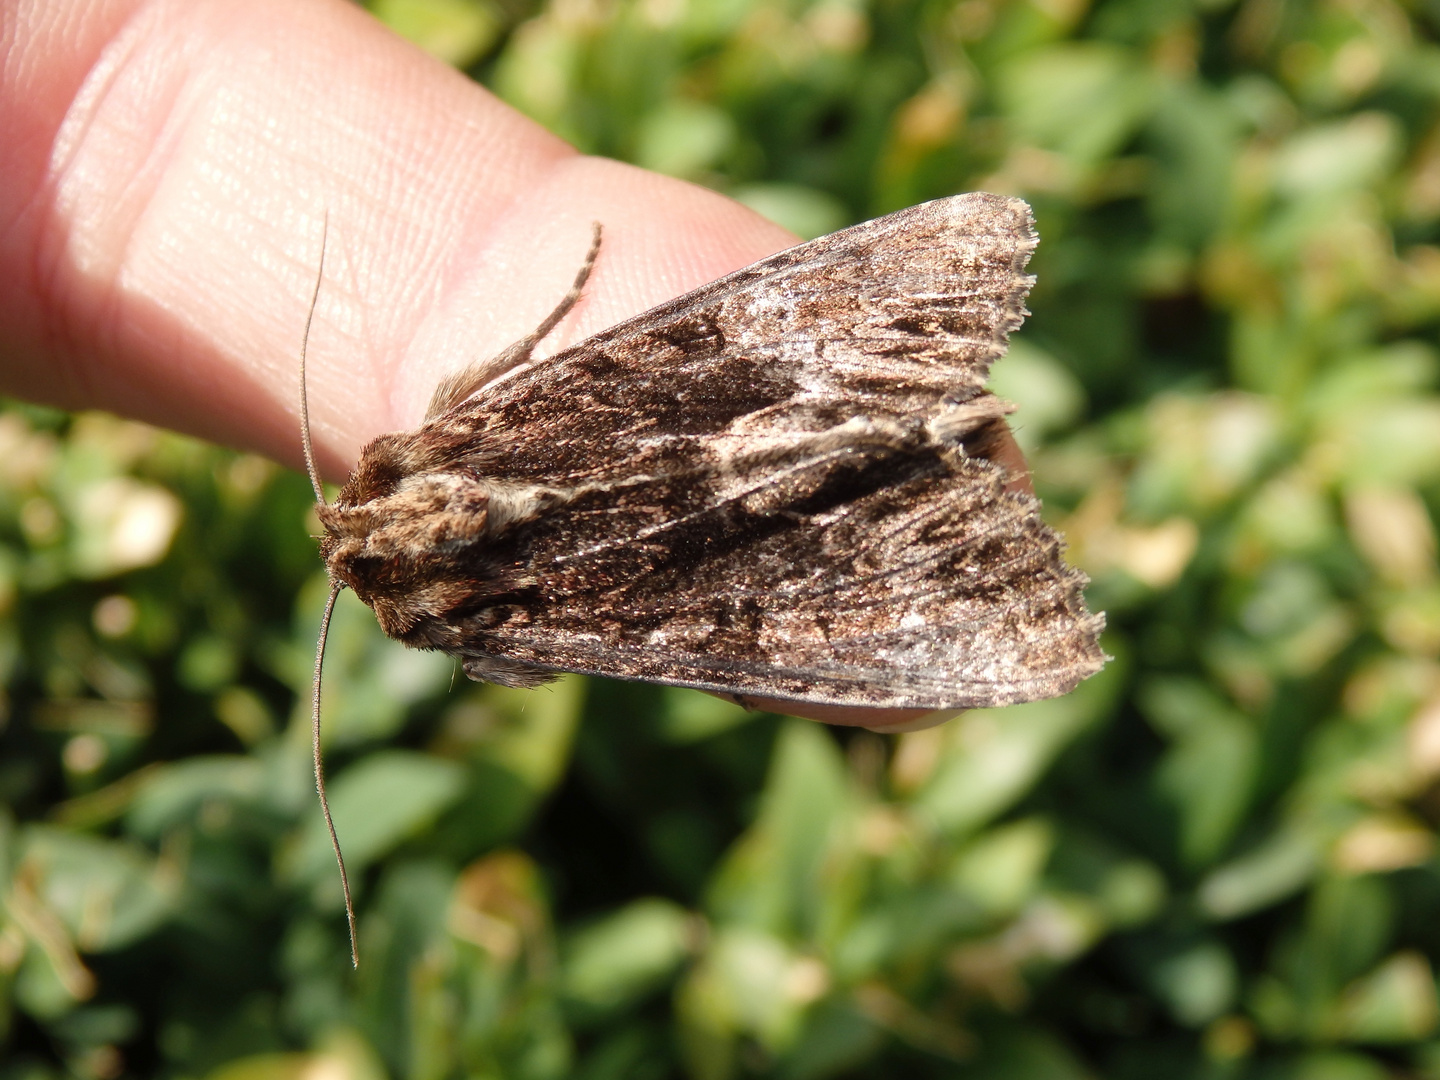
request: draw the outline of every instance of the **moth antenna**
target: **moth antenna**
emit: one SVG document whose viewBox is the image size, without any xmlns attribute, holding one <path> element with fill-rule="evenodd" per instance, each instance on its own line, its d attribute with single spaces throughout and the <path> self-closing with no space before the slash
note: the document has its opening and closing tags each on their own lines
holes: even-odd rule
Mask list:
<svg viewBox="0 0 1440 1080">
<path fill-rule="evenodd" d="M 426 421 L 463 401 L 480 388 L 505 372 L 529 360 L 534 348 L 577 304 L 597 259 L 601 243 L 602 229 L 601 222 L 592 222 L 592 241 L 586 257 L 570 289 L 555 308 L 532 333 L 514 343 L 494 358 L 476 363 L 443 379 L 436 388 L 425 413 Z"/>
<path fill-rule="evenodd" d="M 533 333 L 523 340 L 529 342 L 531 348 L 549 334 L 580 300 L 585 286 L 596 262 L 601 243 L 602 227 L 601 222 L 595 221 L 592 225 L 592 241 L 586 257 L 569 290 L 558 305 Z"/>
<path fill-rule="evenodd" d="M 317 792 L 328 834 L 338 865 L 344 899 L 353 968 L 358 968 L 358 942 L 353 901 L 343 856 L 329 805 L 324 776 L 321 742 L 321 695 L 324 651 L 334 607 L 342 585 L 332 584 L 322 618 L 317 644 L 312 696 L 312 750 L 314 774 Z M 309 338 L 322 281 L 328 238 L 328 208 L 324 216 L 322 230 L 322 246 L 315 284 L 307 315 L 300 356 L 300 412 L 302 445 L 307 471 L 318 506 L 325 506 L 326 502 L 314 454 L 309 420 L 306 364 Z"/>
<path fill-rule="evenodd" d="M 322 229 L 322 247 L 315 284 L 307 316 L 300 355 L 300 412 L 302 445 L 307 471 L 318 504 L 323 506 L 326 502 L 313 451 L 308 408 L 306 365 L 308 342 L 322 282 L 328 237 L 328 208 L 325 213 Z"/>
<path fill-rule="evenodd" d="M 347 920 L 353 968 L 358 969 L 358 942 L 354 906 L 346 868 L 330 808 L 325 784 L 321 746 L 321 694 L 323 659 L 330 621 L 341 587 L 337 583 L 331 587 L 323 614 L 317 647 L 313 683 L 312 714 L 312 748 L 315 783 L 324 819 L 339 870 Z"/>
</svg>

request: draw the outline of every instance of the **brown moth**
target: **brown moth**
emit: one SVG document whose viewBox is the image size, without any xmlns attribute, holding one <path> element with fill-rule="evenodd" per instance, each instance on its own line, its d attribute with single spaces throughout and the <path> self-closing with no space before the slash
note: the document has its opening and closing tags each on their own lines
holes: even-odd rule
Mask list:
<svg viewBox="0 0 1440 1080">
<path fill-rule="evenodd" d="M 407 645 L 453 654 L 472 679 L 528 688 L 568 671 L 800 702 L 899 709 L 995 706 L 1060 695 L 1102 667 L 1101 616 L 1086 610 L 1083 575 L 1067 565 L 1034 497 L 1012 489 L 997 453 L 1012 406 L 984 390 L 989 370 L 1026 314 L 1027 262 L 1037 242 L 1029 207 L 1019 200 L 976 192 L 930 202 L 796 246 L 643 313 L 541 361 L 532 349 L 576 303 L 598 252 L 599 232 L 571 291 L 536 331 L 498 356 L 442 381 L 418 429 L 374 438 L 334 503 L 326 505 L 312 466 L 332 593 L 348 586 L 373 609 L 385 633 Z"/>
</svg>

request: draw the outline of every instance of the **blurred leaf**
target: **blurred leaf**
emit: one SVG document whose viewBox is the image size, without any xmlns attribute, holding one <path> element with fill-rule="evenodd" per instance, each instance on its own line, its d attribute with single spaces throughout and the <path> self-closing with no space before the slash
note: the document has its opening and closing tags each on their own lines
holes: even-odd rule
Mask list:
<svg viewBox="0 0 1440 1080">
<path fill-rule="evenodd" d="M 722 110 L 699 103 L 677 100 L 667 102 L 642 121 L 637 136 L 636 163 L 654 171 L 680 177 L 696 177 L 716 166 L 730 148 L 736 137 L 732 121 Z"/>
<path fill-rule="evenodd" d="M 656 988 L 672 975 L 688 955 L 695 932 L 690 916 L 678 906 L 658 899 L 639 900 L 574 933 L 565 945 L 562 966 L 562 988 L 568 999 L 593 1011 L 626 1006 Z"/>
<path fill-rule="evenodd" d="M 85 577 L 102 578 L 153 564 L 164 556 L 181 521 L 183 509 L 178 499 L 168 490 L 126 477 L 111 477 L 88 485 L 73 494 L 72 516 L 74 525 L 73 557 L 77 574 Z"/>
<path fill-rule="evenodd" d="M 1258 764 L 1259 740 L 1252 724 L 1197 681 L 1158 678 L 1141 689 L 1139 703 L 1152 723 L 1173 741 L 1156 774 L 1156 783 L 1165 796 L 1174 802 L 1181 816 L 1179 845 L 1182 858 L 1191 866 L 1205 865 L 1221 853 L 1240 824 L 1251 797 Z"/>
<path fill-rule="evenodd" d="M 230 756 L 207 758 L 198 757 L 163 766 L 148 775 L 144 784 L 133 797 L 126 820 L 129 831 L 142 838 L 156 840 L 168 829 L 193 820 L 202 803 L 212 800 L 252 801 L 263 793 L 265 780 L 262 764 L 251 757 Z"/>
<path fill-rule="evenodd" d="M 1284 899 L 1302 888 L 1313 878 L 1322 863 L 1319 856 L 1322 840 L 1313 827 L 1298 823 L 1281 829 L 1255 847 L 1211 871 L 1202 881 L 1197 891 L 1197 897 L 1202 911 L 1214 919 L 1230 919 L 1246 915 Z"/>
<path fill-rule="evenodd" d="M 915 809 L 933 819 L 940 828 L 955 834 L 966 832 L 998 814 L 1026 792 L 1057 753 L 1091 721 L 1104 689 L 1103 674 L 1073 695 L 999 710 L 974 710 L 949 723 L 936 737 L 938 758 L 928 766 L 929 775 L 913 800 Z"/>
<path fill-rule="evenodd" d="M 518 691 L 501 687 L 486 687 L 485 702 L 503 717 L 503 722 L 487 732 L 480 745 L 485 758 L 509 770 L 538 792 L 547 791 L 557 783 L 568 762 L 571 743 L 584 701 L 585 680 L 578 676 L 563 676 L 538 691 Z"/>
<path fill-rule="evenodd" d="M 682 1008 L 688 1024 L 720 1034 L 752 1034 L 772 1050 L 784 1050 L 799 1036 L 804 1009 L 828 990 L 828 976 L 820 962 L 791 953 L 779 939 L 751 929 L 719 930 L 682 990 Z"/>
<path fill-rule="evenodd" d="M 1290 1068 L 1288 1075 L 1297 1080 L 1390 1080 L 1392 1074 L 1378 1062 L 1360 1055 L 1324 1051 L 1305 1055 Z"/>
<path fill-rule="evenodd" d="M 447 687 L 456 675 L 456 662 L 444 654 L 408 649 L 386 638 L 376 623 L 373 612 L 348 589 L 339 593 L 326 646 L 323 692 L 323 732 L 329 745 L 341 746 L 394 734 L 405 720 L 406 708 Z M 295 722 L 309 728 L 309 692 L 314 672 L 314 641 L 329 584 L 322 574 L 311 579 L 298 604 L 294 639 L 275 655 L 275 666 L 298 696 Z"/>
<path fill-rule="evenodd" d="M 997 80 L 999 97 L 1021 140 L 1062 155 L 1072 168 L 1091 168 L 1120 147 L 1133 133 L 1153 105 L 1153 90 L 1146 76 L 1124 49 L 1098 42 L 1060 44 L 1023 53 L 1003 69 Z"/>
<path fill-rule="evenodd" d="M 40 942 L 61 926 L 78 949 L 87 952 L 113 951 L 131 944 L 152 931 L 169 915 L 177 896 L 179 882 L 174 867 L 125 842 L 82 836 L 46 826 L 28 826 L 20 834 L 19 859 L 14 872 L 16 887 L 33 892 L 31 901 L 43 906 L 35 914 L 54 918 L 59 924 L 44 930 Z"/>
<path fill-rule="evenodd" d="M 1353 484 L 1406 485 L 1428 482 L 1440 475 L 1440 402 L 1423 398 L 1418 401 L 1391 402 L 1378 406 L 1356 408 L 1343 418 L 1337 418 L 1332 428 L 1325 433 L 1334 444 L 1330 451 L 1342 465 L 1342 475 Z"/>
<path fill-rule="evenodd" d="M 1079 419 L 1085 408 L 1084 391 L 1076 379 L 1051 356 L 1020 339 L 1012 344 L 1004 360 L 995 366 L 987 386 L 989 391 L 1018 405 L 1018 421 L 1012 425 L 1018 442 L 1026 452 L 1033 451 L 1047 434 L 1064 429 Z"/>
<path fill-rule="evenodd" d="M 1160 87 L 1147 129 L 1148 141 L 1153 145 L 1158 167 L 1149 191 L 1151 214 L 1161 238 L 1190 245 L 1203 243 L 1224 226 L 1231 208 L 1233 178 L 1242 130 L 1241 118 L 1231 102 L 1208 87 L 1192 82 L 1170 82 Z"/>
<path fill-rule="evenodd" d="M 1394 163 L 1399 143 L 1399 133 L 1394 118 L 1382 112 L 1364 112 L 1332 124 L 1316 126 L 1290 139 L 1277 156 L 1275 183 L 1280 192 L 1293 198 L 1327 194 L 1348 188 L 1368 186 L 1379 181 Z"/>
<path fill-rule="evenodd" d="M 1440 1006 L 1437 1002 L 1435 980 L 1427 959 L 1418 953 L 1408 952 L 1393 956 L 1372 973 L 1346 989 L 1338 1025 L 1343 1037 L 1365 1042 L 1406 1042 L 1431 1036 L 1440 1024 Z"/>
<path fill-rule="evenodd" d="M 1026 819 L 991 831 L 961 852 L 952 870 L 952 882 L 991 914 L 1012 914 L 1029 897 L 1048 858 L 1054 841 L 1053 831 L 1046 821 L 1038 819 Z"/>
<path fill-rule="evenodd" d="M 329 784 L 329 799 L 335 824 L 352 875 L 431 822 L 464 791 L 465 769 L 453 763 L 409 751 L 391 750 L 369 755 L 336 776 Z M 290 864 L 297 879 L 312 882 L 325 880 L 336 871 L 328 834 L 318 808 L 301 827 Z"/>
<path fill-rule="evenodd" d="M 466 67 L 488 50 L 498 37 L 502 24 L 502 15 L 497 6 L 482 0 L 371 0 L 369 7 L 373 14 L 392 29 L 443 61 L 459 67 Z"/>
<path fill-rule="evenodd" d="M 802 239 L 812 239 L 838 230 L 851 223 L 847 210 L 841 202 L 824 191 L 791 184 L 750 184 L 730 190 L 731 197 Z"/>
<path fill-rule="evenodd" d="M 966 1078 L 993 1080 L 1084 1080 L 1091 1075 L 1076 1055 L 1051 1033 L 1014 1028 L 999 1030 L 988 1040 L 981 1055 L 952 1074 Z"/>
<path fill-rule="evenodd" d="M 1239 973 L 1231 955 L 1216 942 L 1203 942 L 1156 962 L 1152 977 L 1157 990 L 1168 1005 L 1176 1021 L 1185 1026 L 1197 1027 L 1220 1016 L 1232 1006 L 1239 987 Z"/>
<path fill-rule="evenodd" d="M 720 923 L 804 940 L 825 930 L 836 915 L 835 905 L 844 903 L 848 857 L 841 843 L 852 826 L 857 806 L 840 758 L 829 738 L 814 723 L 792 720 L 783 728 L 756 823 L 729 855 L 711 885 L 709 905 Z"/>
<path fill-rule="evenodd" d="M 666 687 L 664 691 L 663 730 L 669 740 L 679 743 L 689 743 L 706 739 L 746 723 L 756 716 L 754 712 L 710 694 L 684 688 Z"/>
<path fill-rule="evenodd" d="M 368 1046 L 352 1032 L 340 1032 L 326 1039 L 328 1045 L 316 1053 L 265 1054 L 236 1060 L 211 1072 L 206 1080 L 302 1080 L 320 1075 L 335 1080 L 385 1080 L 385 1072 Z"/>
</svg>

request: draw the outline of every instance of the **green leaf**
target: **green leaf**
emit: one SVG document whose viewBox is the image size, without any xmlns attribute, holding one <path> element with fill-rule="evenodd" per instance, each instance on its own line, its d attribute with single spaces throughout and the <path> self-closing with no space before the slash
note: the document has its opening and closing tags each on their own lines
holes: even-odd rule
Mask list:
<svg viewBox="0 0 1440 1080">
<path fill-rule="evenodd" d="M 245 802 L 256 800 L 263 793 L 266 778 L 263 764 L 252 757 L 234 756 L 197 757 L 164 765 L 150 774 L 134 797 L 126 817 L 127 830 L 139 837 L 154 840 L 178 825 L 192 822 L 203 804 L 214 801 Z"/>
<path fill-rule="evenodd" d="M 1011 914 L 1026 902 L 1036 887 L 1055 840 L 1052 827 L 1044 819 L 1030 818 L 990 830 L 960 852 L 951 874 L 951 882 L 993 916 Z"/>
<path fill-rule="evenodd" d="M 753 183 L 732 189 L 729 193 L 731 197 L 804 240 L 812 239 L 838 230 L 852 223 L 846 207 L 835 197 L 823 191 L 795 184 L 767 184 Z"/>
<path fill-rule="evenodd" d="M 1237 918 L 1270 906 L 1297 892 L 1310 882 L 1321 867 L 1322 838 L 1314 828 L 1297 823 L 1283 826 L 1254 847 L 1211 871 L 1201 882 L 1196 893 L 1200 908 L 1209 917 L 1222 920 Z"/>
<path fill-rule="evenodd" d="M 1241 824 L 1253 792 L 1259 760 L 1259 738 L 1252 723 L 1203 685 L 1191 680 L 1157 679 L 1143 687 L 1139 702 L 1153 725 L 1174 740 L 1156 774 L 1156 786 L 1180 813 L 1180 856 L 1191 866 L 1204 866 L 1221 854 Z"/>
<path fill-rule="evenodd" d="M 352 875 L 431 825 L 463 792 L 468 774 L 462 765 L 414 752 L 390 749 L 369 755 L 337 775 L 329 785 L 330 804 L 335 824 Z M 314 815 L 302 826 L 289 862 L 295 877 L 306 882 L 327 881 L 335 869 L 328 833 L 317 806 Z"/>
<path fill-rule="evenodd" d="M 124 948 L 154 931 L 172 914 L 181 884 L 173 866 L 157 860 L 139 847 L 128 842 L 81 835 L 42 825 L 30 825 L 21 829 L 16 876 L 32 883 L 37 901 L 63 926 L 78 949 L 84 952 L 104 952 Z"/>
<path fill-rule="evenodd" d="M 348 589 L 339 593 L 325 648 L 322 732 L 329 746 L 343 746 L 394 735 L 405 720 L 409 706 L 447 689 L 457 674 L 457 661 L 441 653 L 409 649 L 387 638 L 380 629 L 371 610 Z M 292 640 L 272 658 L 276 669 L 297 694 L 292 723 L 304 729 L 308 738 L 315 643 L 329 582 L 319 574 L 308 582 L 298 604 Z"/>
<path fill-rule="evenodd" d="M 1373 972 L 1351 984 L 1344 993 L 1337 1022 L 1337 1032 L 1341 1037 L 1360 1042 L 1406 1043 L 1432 1036 L 1440 1024 L 1440 1004 L 1437 1000 L 1435 978 L 1427 958 L 1418 952 L 1405 952 L 1391 957 Z"/>
<path fill-rule="evenodd" d="M 1116 151 L 1137 129 L 1154 105 L 1153 88 L 1145 72 L 1124 49 L 1100 42 L 1069 42 L 1023 53 L 1001 71 L 997 79 L 998 95 L 1019 139 L 1059 153 L 1080 168 L 1092 168 Z"/>
<path fill-rule="evenodd" d="M 1166 1002 L 1175 1020 L 1184 1026 L 1197 1027 L 1216 1019 L 1232 1007 L 1238 993 L 1240 981 L 1239 972 L 1231 954 L 1216 941 L 1198 943 L 1182 951 L 1169 955 L 1155 964 L 1151 978 L 1156 990 Z"/>
<path fill-rule="evenodd" d="M 612 1010 L 629 1007 L 669 979 L 689 953 L 697 928 L 691 915 L 673 903 L 657 899 L 638 900 L 573 933 L 563 945 L 561 984 L 567 999 L 589 1010 Z"/>
<path fill-rule="evenodd" d="M 814 723 L 792 719 L 782 730 L 755 824 L 729 854 L 710 888 L 709 906 L 718 921 L 789 938 L 809 939 L 837 916 L 836 906 L 848 898 L 846 883 L 851 853 L 845 844 L 857 805 L 834 741 Z"/>
<path fill-rule="evenodd" d="M 481 0 L 371 0 L 370 9 L 386 25 L 434 56 L 457 67 L 466 67 L 486 52 L 496 40 L 503 25 L 503 16 L 498 6 Z"/>
<path fill-rule="evenodd" d="M 1095 718 L 1095 708 L 1104 689 L 1102 674 L 1081 692 L 1064 697 L 1001 709 L 974 710 L 949 723 L 943 731 L 943 750 L 930 778 L 913 799 L 914 810 L 929 817 L 945 832 L 956 835 L 966 833 L 1002 812 L 1029 791 L 1055 756 Z"/>
</svg>

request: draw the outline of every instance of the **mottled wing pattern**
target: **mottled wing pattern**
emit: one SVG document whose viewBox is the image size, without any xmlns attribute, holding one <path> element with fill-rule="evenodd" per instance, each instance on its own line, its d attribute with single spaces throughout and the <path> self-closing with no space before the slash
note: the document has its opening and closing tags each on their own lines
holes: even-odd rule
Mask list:
<svg viewBox="0 0 1440 1080">
<path fill-rule="evenodd" d="M 474 673 L 485 675 L 484 656 L 499 655 L 524 664 L 799 700 L 895 707 L 961 707 L 1004 704 L 1063 693 L 1102 664 L 1095 639 L 1101 621 L 1084 610 L 1081 576 L 1063 564 L 1056 535 L 1040 520 L 1033 498 L 1004 491 L 998 471 L 990 462 L 961 460 L 913 444 L 822 455 L 792 465 L 782 481 L 756 474 L 749 492 L 715 500 L 660 524 L 649 499 L 670 496 L 681 478 L 581 496 L 570 508 L 574 531 L 536 530 L 526 554 L 540 584 L 490 601 L 459 622 L 463 638 L 484 652 Z M 634 526 L 636 541 L 572 551 L 568 542 L 589 535 L 599 516 L 609 525 Z"/>
<path fill-rule="evenodd" d="M 1037 240 L 1025 202 L 986 194 L 967 194 L 916 206 L 779 253 L 638 316 L 491 385 L 454 412 L 453 419 L 503 447 L 502 476 L 549 482 L 642 472 L 650 460 L 672 469 L 677 455 L 765 441 L 779 449 L 793 433 L 825 430 L 854 417 L 923 417 L 981 394 L 992 362 L 1005 352 L 1008 333 L 1021 324 L 1030 280 L 1023 271 Z"/>
<path fill-rule="evenodd" d="M 500 490 L 544 491 L 545 513 L 489 539 L 470 570 L 477 585 L 467 601 L 450 609 L 429 641 L 465 657 L 472 677 L 523 681 L 526 669 L 569 670 L 812 702 L 930 708 L 995 705 L 1061 694 L 1103 664 L 1096 638 L 1104 620 L 1084 608 L 1082 575 L 1067 566 L 1032 497 L 1006 490 L 1004 468 L 972 450 L 976 432 L 1001 415 L 983 388 L 989 369 L 1024 316 L 1025 264 L 1036 242 L 1025 203 L 989 195 L 967 195 L 925 204 L 781 253 L 509 375 L 421 429 Z"/>
</svg>

